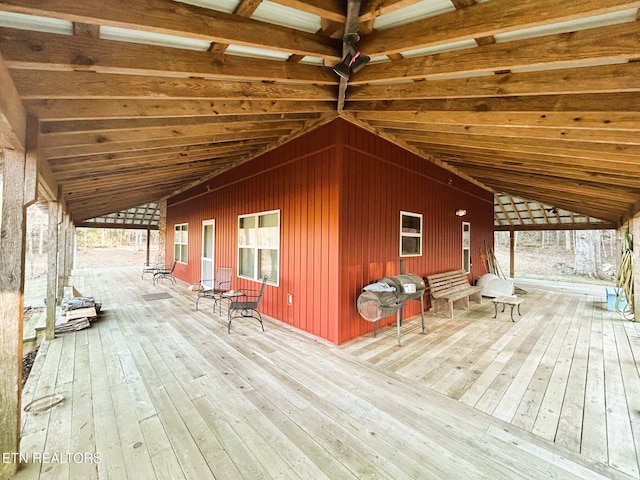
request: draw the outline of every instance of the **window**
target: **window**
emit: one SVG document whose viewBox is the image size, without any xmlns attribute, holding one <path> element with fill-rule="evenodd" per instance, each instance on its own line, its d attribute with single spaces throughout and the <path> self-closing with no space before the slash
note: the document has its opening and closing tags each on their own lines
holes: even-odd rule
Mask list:
<svg viewBox="0 0 640 480">
<path fill-rule="evenodd" d="M 470 251 L 470 222 L 462 222 L 462 267 L 466 273 L 470 273 L 471 264 Z"/>
<path fill-rule="evenodd" d="M 176 224 L 174 228 L 174 260 L 177 262 L 186 264 L 188 261 L 188 224 Z"/>
<path fill-rule="evenodd" d="M 400 211 L 400 257 L 415 256 L 422 256 L 422 214 Z"/>
<path fill-rule="evenodd" d="M 238 276 L 258 281 L 266 275 L 270 284 L 279 285 L 280 219 L 280 211 L 273 211 L 241 216 L 238 217 Z"/>
</svg>

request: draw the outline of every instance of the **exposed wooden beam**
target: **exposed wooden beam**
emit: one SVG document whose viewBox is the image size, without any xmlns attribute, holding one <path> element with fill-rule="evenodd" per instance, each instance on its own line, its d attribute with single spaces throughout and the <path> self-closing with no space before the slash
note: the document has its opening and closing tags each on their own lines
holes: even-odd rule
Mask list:
<svg viewBox="0 0 640 480">
<path fill-rule="evenodd" d="M 351 83 L 354 84 L 384 82 L 391 82 L 410 79 L 417 80 L 442 76 L 460 75 L 466 77 L 483 73 L 489 75 L 497 71 L 527 68 L 550 69 L 555 68 L 588 66 L 594 63 L 619 63 L 640 58 L 636 45 L 640 30 L 639 22 L 630 23 L 578 31 L 568 34 L 560 34 L 509 42 L 498 43 L 429 55 L 397 60 L 391 64 L 383 62 L 367 66 Z M 487 5 L 493 1 L 481 4 Z"/>
<path fill-rule="evenodd" d="M 608 222 L 586 223 L 587 222 L 574 223 L 558 223 L 560 224 L 549 223 L 530 225 L 519 225 L 515 226 L 507 225 L 494 225 L 494 231 L 547 231 L 545 230 L 553 231 L 558 230 L 562 231 L 569 230 L 603 230 L 610 229 L 615 230 L 619 224 L 615 222 Z M 511 275 L 513 278 L 513 271 Z"/>
<path fill-rule="evenodd" d="M 435 113 L 432 124 L 425 122 L 421 123 L 395 120 L 371 120 L 367 121 L 374 127 L 385 131 L 392 135 L 403 135 L 407 133 L 420 132 L 449 133 L 475 135 L 494 135 L 505 138 L 522 138 L 586 142 L 614 144 L 640 145 L 640 137 L 636 130 L 608 130 L 605 135 L 598 129 L 564 128 L 565 127 L 553 128 L 531 126 L 524 128 L 518 126 L 481 124 L 481 125 L 438 123 L 440 117 Z"/>
<path fill-rule="evenodd" d="M 496 34 L 539 26 L 545 24 L 562 22 L 585 16 L 592 16 L 639 7 L 640 0 L 612 0 L 605 2 L 598 0 L 559 3 L 555 0 L 538 0 L 534 2 L 514 2 L 510 0 L 494 0 L 490 2 L 484 2 L 464 8 L 372 34 L 363 39 L 361 48 L 370 55 L 379 56 L 476 38 L 492 36 Z"/>
<path fill-rule="evenodd" d="M 159 182 L 175 182 L 176 178 L 186 174 L 186 178 L 197 178 L 214 168 L 219 168 L 242 156 L 237 154 L 229 154 L 214 161 L 207 158 L 199 160 L 190 160 L 182 164 L 173 165 L 169 168 L 147 169 L 133 169 L 134 175 L 125 170 L 119 171 L 101 172 L 99 176 L 89 173 L 84 177 L 76 177 L 72 180 L 64 183 L 63 192 L 66 199 L 73 196 L 74 200 L 92 195 L 108 193 L 116 186 L 125 190 L 130 187 L 136 189 Z"/>
<path fill-rule="evenodd" d="M 135 175 L 148 169 L 156 171 L 164 170 L 177 172 L 178 167 L 206 163 L 213 167 L 224 161 L 231 156 L 237 156 L 250 155 L 260 144 L 243 148 L 230 148 L 224 151 L 216 150 L 212 152 L 194 153 L 187 156 L 170 156 L 160 157 L 156 156 L 149 159 L 114 163 L 109 164 L 94 162 L 87 162 L 83 172 L 81 164 L 74 164 L 63 169 L 56 175 L 61 183 L 81 180 L 94 179 L 114 172 L 131 174 Z M 140 176 L 141 180 L 145 177 Z"/>
<path fill-rule="evenodd" d="M 240 2 L 233 12 L 235 16 L 236 15 L 248 18 L 252 15 L 259 6 L 263 0 L 240 0 Z M 229 44 L 221 43 L 212 43 L 207 51 L 218 53 L 224 53 L 229 46 Z"/>
<path fill-rule="evenodd" d="M 189 78 L 172 78 L 148 76 L 110 74 L 89 72 L 64 72 L 40 71 L 16 69 L 11 71 L 11 75 L 22 100 L 45 99 L 128 99 L 189 99 L 212 100 L 216 99 L 243 100 L 293 100 L 301 102 L 310 101 L 334 101 L 336 94 L 336 88 L 328 85 L 317 85 L 271 84 L 252 82 L 208 80 Z"/>
<path fill-rule="evenodd" d="M 57 120 L 40 122 L 40 132 L 44 135 L 52 135 L 83 132 L 106 132 L 114 130 L 124 130 L 169 127 L 187 127 L 208 124 L 228 124 L 253 122 L 266 123 L 285 121 L 306 121 L 320 117 L 320 113 L 302 113 L 287 113 L 235 115 L 218 115 L 191 117 L 170 117 L 148 118 L 144 117 L 128 118 L 119 118 L 91 120 Z"/>
<path fill-rule="evenodd" d="M 640 61 L 631 63 L 555 70 L 541 72 L 513 73 L 466 78 L 438 80 L 387 85 L 350 85 L 347 103 L 358 101 L 393 100 L 399 99 L 410 100 L 449 98 L 465 98 L 575 94 L 614 93 L 640 92 Z M 19 87 L 23 82 L 17 81 Z"/>
<path fill-rule="evenodd" d="M 558 177 L 558 182 L 569 176 L 573 179 L 608 186 L 612 184 L 622 187 L 640 189 L 640 181 L 634 176 L 630 176 L 626 170 L 620 168 L 604 167 L 600 169 L 579 166 L 579 158 L 573 161 L 568 157 L 559 161 L 552 157 L 541 160 L 534 155 L 522 155 L 506 152 L 488 150 L 479 152 L 469 149 L 459 149 L 427 144 L 416 146 L 448 163 L 470 174 L 474 168 L 489 168 L 495 173 L 495 179 L 508 182 L 510 174 L 515 172 L 527 174 L 544 175 L 551 177 Z"/>
<path fill-rule="evenodd" d="M 230 134 L 241 132 L 250 138 L 252 133 L 261 134 L 280 129 L 293 129 L 300 123 L 296 121 L 284 120 L 279 122 L 271 122 L 267 124 L 254 122 L 209 124 L 186 126 L 173 126 L 150 128 L 139 130 L 134 129 L 128 130 L 115 130 L 108 132 L 71 132 L 63 134 L 41 136 L 40 147 L 46 151 L 57 148 L 71 148 L 101 144 L 149 141 L 154 140 L 161 142 L 166 139 L 171 139 L 211 135 Z"/>
<path fill-rule="evenodd" d="M 274 3 L 277 3 L 291 8 L 319 16 L 325 19 L 344 24 L 346 16 L 344 0 L 270 0 Z"/>
<path fill-rule="evenodd" d="M 72 176 L 88 168 L 93 171 L 103 168 L 120 168 L 139 165 L 141 167 L 159 167 L 184 158 L 208 158 L 215 159 L 217 155 L 229 152 L 249 152 L 258 147 L 276 141 L 278 137 L 273 136 L 256 139 L 214 143 L 196 144 L 185 146 L 176 146 L 145 149 L 123 152 L 60 158 L 54 159 L 49 161 L 50 168 L 59 180 L 67 176 Z"/>
<path fill-rule="evenodd" d="M 640 112 L 635 113 L 617 112 L 573 112 L 569 111 L 559 112 L 483 112 L 458 111 L 416 112 L 373 112 L 358 112 L 356 117 L 363 120 L 393 120 L 400 121 L 449 124 L 471 126 L 497 126 L 527 128 L 549 127 L 564 129 L 588 129 L 599 130 L 601 135 L 606 135 L 605 132 L 618 130 L 631 131 L 638 131 L 640 127 Z"/>
<path fill-rule="evenodd" d="M 220 43 L 263 48 L 336 60 L 339 53 L 339 44 L 332 40 L 304 32 L 218 11 L 214 12 L 200 7 L 170 0 L 131 0 L 126 3 L 126 9 L 118 2 L 106 2 L 99 0 L 84 0 L 80 9 L 77 3 L 63 0 L 8 0 L 0 3 L 0 10 L 42 16 L 51 16 L 69 21 L 134 29 L 155 33 L 174 35 Z"/>
<path fill-rule="evenodd" d="M 246 131 L 240 131 L 233 133 L 224 133 L 185 137 L 186 136 L 178 136 L 174 138 L 166 138 L 161 142 L 155 139 L 145 140 L 137 139 L 126 142 L 119 142 L 112 144 L 104 144 L 99 142 L 91 145 L 65 146 L 44 150 L 41 153 L 43 158 L 49 159 L 60 158 L 68 158 L 80 156 L 91 155 L 114 154 L 120 152 L 132 152 L 143 149 L 162 148 L 193 145 L 246 140 L 249 138 L 254 139 L 279 137 L 289 134 L 292 130 L 291 128 L 285 129 L 267 129 L 250 133 L 252 137 L 248 137 Z"/>
<path fill-rule="evenodd" d="M 257 81 L 278 81 L 288 83 L 337 84 L 337 78 L 330 69 L 320 66 L 225 55 L 215 55 L 209 52 L 204 52 L 165 47 L 128 43 L 126 50 L 122 50 L 123 42 L 74 36 L 16 30 L 0 27 L 0 50 L 10 68 L 50 70 L 71 70 L 167 76 L 178 76 L 223 79 L 235 81 L 242 79 Z"/>
<path fill-rule="evenodd" d="M 408 100 L 399 100 L 392 102 L 377 101 L 367 102 L 357 102 L 349 105 L 349 111 L 362 111 L 367 110 L 380 111 L 435 112 L 442 111 L 453 112 L 458 111 L 481 112 L 539 112 L 543 114 L 547 112 L 574 112 L 578 118 L 581 113 L 589 114 L 595 112 L 609 113 L 640 112 L 640 92 L 620 93 L 549 95 L 543 95 L 508 97 L 444 99 L 428 99 L 416 101 Z"/>
<path fill-rule="evenodd" d="M 16 88 L 1 54 L 0 55 L 0 149 L 25 150 L 27 142 L 26 140 L 27 130 L 27 114 L 20 99 Z"/>
<path fill-rule="evenodd" d="M 131 118 L 195 117 L 200 116 L 229 115 L 285 114 L 306 112 L 313 114 L 335 112 L 334 102 L 256 101 L 222 100 L 218 101 L 198 100 L 93 100 L 89 102 L 77 99 L 71 100 L 40 100 L 26 101 L 25 105 L 28 111 L 42 121 L 65 120 Z"/>
<path fill-rule="evenodd" d="M 511 172 L 511 180 L 514 185 L 518 185 L 518 189 L 522 189 L 524 198 L 536 198 L 535 191 L 543 192 L 547 195 L 548 203 L 572 211 L 581 211 L 575 207 L 581 203 L 601 206 L 602 211 L 617 212 L 621 214 L 626 211 L 628 205 L 640 196 L 640 190 L 627 187 L 617 189 L 612 199 L 612 191 L 608 186 L 565 178 L 561 181 L 551 176 L 537 175 L 525 173 Z M 496 181 L 495 176 L 490 168 L 482 169 L 478 168 L 473 170 L 487 185 L 494 186 L 498 183 L 504 183 Z M 571 202 L 572 208 L 567 208 L 568 202 Z M 607 218 L 596 215 L 592 215 L 597 218 Z M 540 202 L 545 200 L 537 198 Z M 535 194 L 533 197 L 527 195 Z"/>
<path fill-rule="evenodd" d="M 582 168 L 613 168 L 626 169 L 640 167 L 640 145 L 613 145 L 604 143 L 568 142 L 522 138 L 503 138 L 490 136 L 426 133 L 416 133 L 402 136 L 407 142 L 416 143 L 427 143 L 431 145 L 445 145 L 451 148 L 465 148 L 496 151 L 519 155 L 531 155 L 538 159 L 549 158 L 559 162 L 564 158 L 568 158 L 575 162 L 579 160 L 578 165 Z"/>
<path fill-rule="evenodd" d="M 75 35 L 82 36 L 86 37 L 99 38 L 100 32 L 100 26 L 96 25 L 74 22 L 73 25 L 73 34 Z"/>
<path fill-rule="evenodd" d="M 362 6 L 360 13 L 359 22 L 369 22 L 381 15 L 390 13 L 415 4 L 420 2 L 423 0 L 369 0 Z"/>
<path fill-rule="evenodd" d="M 492 185 L 498 180 L 508 182 L 509 174 L 536 175 L 543 175 L 551 178 L 557 177 L 556 181 L 561 182 L 566 178 L 594 185 L 599 185 L 607 188 L 614 184 L 625 195 L 634 190 L 640 189 L 640 182 L 635 178 L 625 174 L 619 169 L 604 168 L 600 171 L 594 171 L 587 168 L 568 167 L 563 171 L 563 163 L 559 162 L 553 166 L 548 164 L 553 162 L 550 158 L 538 162 L 535 156 L 511 154 L 498 151 L 475 151 L 471 149 L 460 149 L 443 146 L 424 144 L 417 147 L 421 150 L 430 154 L 470 175 L 473 171 L 478 172 L 483 169 L 493 173 Z M 614 197 L 615 193 L 611 194 L 603 202 L 609 201 Z M 623 201 L 622 197 L 614 199 L 618 201 Z M 567 158 L 564 163 L 568 163 Z"/>
</svg>

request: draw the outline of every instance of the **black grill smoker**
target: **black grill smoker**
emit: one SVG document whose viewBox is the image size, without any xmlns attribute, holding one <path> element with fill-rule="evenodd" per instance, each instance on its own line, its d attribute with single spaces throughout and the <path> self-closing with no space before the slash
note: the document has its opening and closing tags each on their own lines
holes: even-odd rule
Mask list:
<svg viewBox="0 0 640 480">
<path fill-rule="evenodd" d="M 396 313 L 397 345 L 401 345 L 400 337 L 401 315 L 401 310 L 407 300 L 416 300 L 420 302 L 421 308 L 422 333 L 429 332 L 424 323 L 424 307 L 423 294 L 426 288 L 423 278 L 414 274 L 403 274 L 394 276 L 385 277 L 375 283 L 365 286 L 357 301 L 358 313 L 367 321 L 374 322 L 374 336 L 377 335 L 378 320 Z"/>
</svg>

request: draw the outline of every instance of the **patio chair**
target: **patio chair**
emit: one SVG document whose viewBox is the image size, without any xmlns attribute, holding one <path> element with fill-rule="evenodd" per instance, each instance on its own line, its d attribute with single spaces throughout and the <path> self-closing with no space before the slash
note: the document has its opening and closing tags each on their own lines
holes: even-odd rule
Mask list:
<svg viewBox="0 0 640 480">
<path fill-rule="evenodd" d="M 164 259 L 162 255 L 158 255 L 153 263 L 144 264 L 143 267 L 141 278 L 144 279 L 144 275 L 148 273 L 153 275 L 154 274 L 155 274 L 158 269 L 163 266 L 164 262 Z"/>
<path fill-rule="evenodd" d="M 255 295 L 256 290 L 246 289 L 240 289 L 240 292 L 244 293 L 243 296 L 231 298 L 228 310 L 228 333 L 230 333 L 231 322 L 235 318 L 253 318 L 259 321 L 264 333 L 264 327 L 261 315 L 258 310 L 262 299 L 265 285 L 269 277 L 265 275 L 264 277 L 257 295 Z"/>
<path fill-rule="evenodd" d="M 201 299 L 204 298 L 212 299 L 214 301 L 213 308 L 213 312 L 215 313 L 216 304 L 220 304 L 220 314 L 221 316 L 222 300 L 222 294 L 230 289 L 231 282 L 233 271 L 232 267 L 217 267 L 214 280 L 201 280 L 200 284 L 203 288 L 197 292 L 197 297 L 195 307 L 198 311 L 198 304 Z"/>
<path fill-rule="evenodd" d="M 153 282 L 155 286 L 156 282 L 165 279 L 169 279 L 175 285 L 175 279 L 173 275 L 174 270 L 176 265 L 176 260 L 171 264 L 166 264 L 159 266 L 156 270 L 153 275 Z"/>
</svg>

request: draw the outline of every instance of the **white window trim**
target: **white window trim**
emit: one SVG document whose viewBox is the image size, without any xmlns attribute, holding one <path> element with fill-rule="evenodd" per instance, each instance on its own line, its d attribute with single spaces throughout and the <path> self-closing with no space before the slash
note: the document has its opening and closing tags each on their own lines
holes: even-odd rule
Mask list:
<svg viewBox="0 0 640 480">
<path fill-rule="evenodd" d="M 400 211 L 400 226 L 399 251 L 400 257 L 417 257 L 422 256 L 423 248 L 423 215 L 419 213 L 404 211 Z M 419 232 L 403 232 L 402 225 L 403 216 L 408 216 L 418 218 L 420 223 Z M 413 237 L 419 239 L 419 253 L 411 254 L 403 253 L 403 238 L 407 237 Z"/>
<path fill-rule="evenodd" d="M 178 263 L 184 264 L 188 264 L 188 249 L 189 239 L 188 241 L 189 232 L 188 223 L 180 223 L 174 225 L 174 260 Z M 185 259 L 179 258 L 181 259 L 175 258 L 176 245 L 181 245 L 179 246 L 186 245 L 187 247 L 187 258 Z M 186 227 L 186 231 L 187 237 L 186 242 L 178 242 L 176 232 L 178 231 L 178 227 Z M 183 232 L 182 228 L 179 232 Z M 179 250 L 182 251 L 182 248 Z M 179 236 L 182 237 L 182 235 Z"/>
<path fill-rule="evenodd" d="M 257 229 L 259 217 L 271 214 L 277 214 L 278 240 L 277 246 L 253 245 L 239 245 L 239 237 L 237 243 L 237 262 L 236 269 L 238 278 L 241 278 L 257 282 L 261 282 L 262 280 L 259 276 L 259 257 L 257 253 L 259 248 L 263 247 L 277 251 L 277 270 L 278 274 L 276 279 L 268 279 L 267 284 L 275 286 L 279 286 L 279 282 L 281 271 L 280 256 L 281 250 L 281 220 L 280 209 L 265 211 L 248 214 L 238 215 L 238 220 L 236 228 L 238 233 L 240 226 L 240 219 L 254 217 L 255 219 L 255 228 Z M 241 248 L 254 248 L 254 267 L 255 277 L 251 277 L 241 274 L 240 263 L 241 256 L 240 251 Z M 257 231 L 255 237 L 257 241 Z"/>
</svg>

